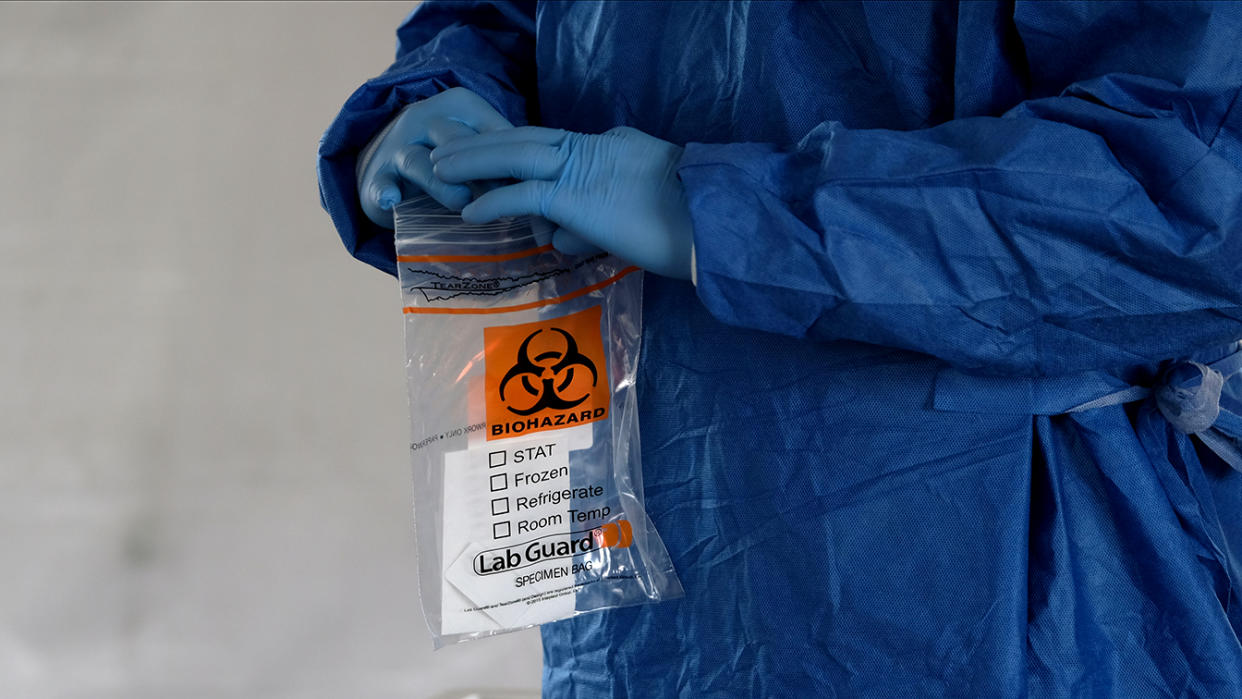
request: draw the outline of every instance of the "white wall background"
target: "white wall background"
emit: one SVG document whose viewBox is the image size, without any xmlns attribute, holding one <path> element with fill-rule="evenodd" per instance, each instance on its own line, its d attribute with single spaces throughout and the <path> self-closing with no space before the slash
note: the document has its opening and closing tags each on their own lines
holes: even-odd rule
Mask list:
<svg viewBox="0 0 1242 699">
<path fill-rule="evenodd" d="M 348 258 L 319 206 L 313 165 L 318 138 L 350 91 L 391 61 L 394 29 L 410 5 L 350 3 L 240 4 L 0 4 L 0 697 L 164 698 L 183 697 L 428 697 L 462 687 L 538 688 L 539 638 L 533 631 L 432 652 L 416 594 L 399 301 L 394 281 Z"/>
</svg>

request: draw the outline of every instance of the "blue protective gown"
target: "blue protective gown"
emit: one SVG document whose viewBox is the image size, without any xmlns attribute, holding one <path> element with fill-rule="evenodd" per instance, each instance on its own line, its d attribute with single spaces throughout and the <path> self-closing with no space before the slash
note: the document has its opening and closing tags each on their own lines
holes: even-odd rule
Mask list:
<svg viewBox="0 0 1242 699">
<path fill-rule="evenodd" d="M 483 96 L 512 121 L 597 133 L 624 124 L 687 147 L 680 168 L 695 226 L 698 286 L 647 275 L 639 391 L 646 503 L 686 587 L 684 600 L 590 614 L 543 627 L 546 696 L 579 697 L 1240 697 L 1242 688 L 1242 475 L 1227 465 L 1242 443 L 1242 374 L 1227 382 L 1219 399 L 1184 379 L 1193 359 L 1231 373 L 1242 328 L 1242 12 L 1240 4 L 980 3 L 472 3 L 457 5 L 427 2 L 401 26 L 397 63 L 354 93 L 321 141 L 319 170 L 323 202 L 354 256 L 393 273 L 392 235 L 368 222 L 358 206 L 354 170 L 358 152 L 401 106 L 459 84 Z"/>
</svg>

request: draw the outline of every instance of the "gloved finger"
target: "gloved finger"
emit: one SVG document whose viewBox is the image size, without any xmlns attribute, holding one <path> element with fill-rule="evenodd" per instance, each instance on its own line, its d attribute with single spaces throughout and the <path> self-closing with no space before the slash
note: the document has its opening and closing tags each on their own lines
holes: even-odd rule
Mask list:
<svg viewBox="0 0 1242 699">
<path fill-rule="evenodd" d="M 435 163 L 454 154 L 471 149 L 518 143 L 532 143 L 553 146 L 560 145 L 565 139 L 569 132 L 563 130 L 540 127 L 525 126 L 490 132 L 458 139 L 437 147 L 432 154 L 432 162 Z"/>
<path fill-rule="evenodd" d="M 477 130 L 459 120 L 446 117 L 437 117 L 427 122 L 426 145 L 433 148 L 460 138 L 477 135 Z"/>
<path fill-rule="evenodd" d="M 513 180 L 509 179 L 492 179 L 490 180 L 482 180 L 472 181 L 466 184 L 471 190 L 473 199 L 493 190 L 505 186 L 513 184 Z"/>
<path fill-rule="evenodd" d="M 399 181 L 395 174 L 390 171 L 378 171 L 370 177 L 365 179 L 359 193 L 359 201 L 366 216 L 377 225 L 389 229 L 393 228 L 393 207 L 402 200 L 403 194 Z"/>
<path fill-rule="evenodd" d="M 557 228 L 552 235 L 552 246 L 564 254 L 576 256 L 582 256 L 601 252 L 600 248 L 583 238 L 563 228 Z"/>
<path fill-rule="evenodd" d="M 490 222 L 502 217 L 528 215 L 545 215 L 543 203 L 552 193 L 553 183 L 541 180 L 529 180 L 496 189 L 481 196 L 463 209 L 460 214 L 464 222 L 476 224 Z"/>
<path fill-rule="evenodd" d="M 510 178 L 521 180 L 554 180 L 560 175 L 567 158 L 564 150 L 548 145 L 531 142 L 513 142 L 473 148 L 457 152 L 434 163 L 433 171 L 436 177 L 446 182 L 455 183 L 479 180 Z"/>
<path fill-rule="evenodd" d="M 418 187 L 448 209 L 458 212 L 471 201 L 471 190 L 463 185 L 446 183 L 435 176 L 429 158 L 429 149 L 425 146 L 417 144 L 404 146 L 398 153 L 396 159 L 397 172 L 404 178 Z"/>
</svg>

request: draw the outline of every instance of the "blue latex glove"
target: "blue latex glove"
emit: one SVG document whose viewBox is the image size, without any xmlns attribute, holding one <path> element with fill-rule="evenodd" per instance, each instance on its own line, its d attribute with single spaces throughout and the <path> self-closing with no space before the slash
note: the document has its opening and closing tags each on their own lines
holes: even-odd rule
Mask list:
<svg viewBox="0 0 1242 699">
<path fill-rule="evenodd" d="M 464 221 L 481 224 L 505 216 L 540 215 L 559 227 L 552 235 L 552 244 L 564 252 L 580 254 L 594 245 L 657 274 L 684 279 L 691 278 L 692 225 L 684 190 L 675 172 L 684 149 L 629 127 L 618 127 L 598 136 L 538 127 L 523 127 L 457 139 L 432 151 L 435 177 L 446 183 L 463 183 L 476 180 L 512 178 L 520 181 L 483 194 L 461 211 Z"/>
<path fill-rule="evenodd" d="M 466 88 L 453 88 L 405 107 L 371 142 L 358 159 L 357 183 L 360 202 L 366 215 L 379 226 L 393 228 L 392 207 L 404 199 L 424 191 L 449 209 L 460 210 L 471 201 L 470 187 L 444 183 L 433 175 L 429 154 L 431 149 L 462 137 L 512 128 L 511 124 L 484 99 Z"/>
</svg>

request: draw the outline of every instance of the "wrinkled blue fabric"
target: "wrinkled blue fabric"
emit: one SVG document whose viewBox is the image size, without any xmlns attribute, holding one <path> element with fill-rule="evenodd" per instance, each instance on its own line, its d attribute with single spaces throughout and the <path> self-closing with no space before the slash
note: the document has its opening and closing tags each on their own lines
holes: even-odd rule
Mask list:
<svg viewBox="0 0 1242 699">
<path fill-rule="evenodd" d="M 647 275 L 639 394 L 646 504 L 686 586 L 683 600 L 591 614 L 543 627 L 546 697 L 1242 697 L 1242 478 L 1207 443 L 1241 445 L 1242 387 L 1237 376 L 1223 382 L 1214 426 L 1193 436 L 1173 426 L 1152 393 L 1179 363 L 1217 363 L 1242 339 L 1242 6 L 1231 3 L 728 3 L 426 3 L 401 28 L 397 63 L 353 94 L 320 143 L 321 195 L 348 248 L 359 258 L 392 273 L 392 238 L 360 215 L 353 179 L 356 154 L 401 106 L 450 86 L 465 85 L 512 120 L 596 134 L 623 124 L 686 147 L 679 169 L 694 220 L 698 286 Z"/>
</svg>

